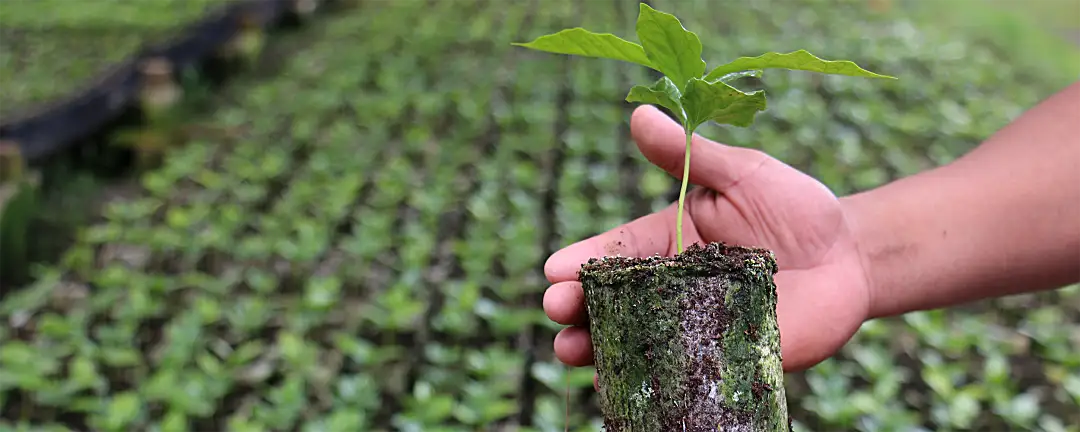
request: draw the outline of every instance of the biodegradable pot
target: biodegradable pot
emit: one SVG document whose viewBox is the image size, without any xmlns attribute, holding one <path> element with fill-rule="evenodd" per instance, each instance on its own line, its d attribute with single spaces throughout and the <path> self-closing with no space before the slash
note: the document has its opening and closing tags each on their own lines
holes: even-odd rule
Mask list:
<svg viewBox="0 0 1080 432">
<path fill-rule="evenodd" d="M 589 260 L 579 272 L 586 300 L 598 379 L 600 402 L 607 432 L 747 431 L 754 432 L 791 431 L 783 380 L 779 331 L 776 316 L 777 296 L 773 276 L 778 270 L 772 251 L 713 242 L 704 246 L 693 244 L 678 256 L 642 258 L 610 257 Z"/>
<path fill-rule="evenodd" d="M 38 177 L 25 177 L 12 183 L 0 184 L 0 284 L 6 283 L 15 285 L 27 282 L 30 278 L 29 267 L 31 256 L 31 243 L 30 228 L 33 220 L 38 211 L 39 183 Z"/>
<path fill-rule="evenodd" d="M 16 285 L 24 283 L 29 279 L 28 267 L 30 260 L 30 226 L 38 210 L 39 190 L 41 182 L 41 176 L 39 172 L 29 170 L 18 143 L 8 140 L 0 140 L 0 284 L 11 284 Z"/>
</svg>

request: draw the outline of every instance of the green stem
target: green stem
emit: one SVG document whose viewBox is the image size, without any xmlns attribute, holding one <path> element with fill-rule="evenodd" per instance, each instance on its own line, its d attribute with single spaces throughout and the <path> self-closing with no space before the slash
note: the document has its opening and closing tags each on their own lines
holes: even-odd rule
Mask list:
<svg viewBox="0 0 1080 432">
<path fill-rule="evenodd" d="M 681 188 L 678 203 L 678 209 L 676 227 L 677 254 L 684 252 L 683 239 L 683 217 L 685 201 L 685 197 L 688 185 L 691 151 L 691 146 L 693 130 L 684 125 L 684 129 L 686 132 L 686 138 L 684 164 Z"/>
</svg>

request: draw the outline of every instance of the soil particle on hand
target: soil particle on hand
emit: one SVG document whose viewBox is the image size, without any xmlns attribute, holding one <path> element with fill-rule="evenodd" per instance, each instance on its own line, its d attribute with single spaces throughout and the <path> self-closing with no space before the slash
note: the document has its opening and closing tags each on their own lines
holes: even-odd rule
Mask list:
<svg viewBox="0 0 1080 432">
<path fill-rule="evenodd" d="M 606 256 L 620 256 L 625 249 L 625 245 L 622 241 L 616 240 L 605 244 L 604 248 Z"/>
</svg>

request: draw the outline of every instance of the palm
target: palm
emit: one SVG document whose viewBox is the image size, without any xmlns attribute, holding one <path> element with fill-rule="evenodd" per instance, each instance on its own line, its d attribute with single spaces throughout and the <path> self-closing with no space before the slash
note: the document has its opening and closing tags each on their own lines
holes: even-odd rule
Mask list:
<svg viewBox="0 0 1080 432">
<path fill-rule="evenodd" d="M 769 248 L 775 253 L 780 272 L 774 277 L 778 288 L 778 313 L 785 370 L 800 370 L 824 360 L 847 341 L 865 318 L 868 310 L 867 284 L 841 204 L 823 184 L 777 160 L 752 150 L 725 147 L 699 138 L 693 145 L 690 182 L 704 186 L 689 191 L 686 204 L 685 243 L 722 241 L 728 243 Z M 580 285 L 576 280 L 576 269 L 584 259 L 606 254 L 642 255 L 675 254 L 675 219 L 677 208 L 673 203 L 668 208 L 557 252 L 544 267 L 553 286 L 545 296 L 545 310 L 555 322 L 580 325 L 563 330 L 556 339 L 556 355 L 566 363 L 574 365 L 592 364 L 589 336 L 585 327 Z M 682 174 L 681 147 L 678 142 L 679 128 L 645 108 L 635 113 L 635 137 L 646 156 L 660 167 L 676 175 Z"/>
<path fill-rule="evenodd" d="M 686 241 L 716 241 L 769 248 L 775 253 L 780 271 L 775 277 L 778 290 L 778 312 L 784 349 L 785 367 L 790 370 L 803 369 L 819 362 L 830 355 L 851 337 L 866 316 L 869 306 L 866 281 L 849 228 L 839 201 L 825 186 L 812 178 L 774 159 L 763 157 L 763 162 L 751 172 L 738 179 L 721 194 L 707 188 L 697 188 L 689 194 L 687 208 L 693 230 Z"/>
</svg>

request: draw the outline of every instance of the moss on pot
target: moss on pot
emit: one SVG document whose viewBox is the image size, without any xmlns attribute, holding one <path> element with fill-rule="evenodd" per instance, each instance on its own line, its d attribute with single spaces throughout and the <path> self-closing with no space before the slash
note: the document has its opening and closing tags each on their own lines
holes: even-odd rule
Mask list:
<svg viewBox="0 0 1080 432">
<path fill-rule="evenodd" d="M 599 383 L 600 401 L 607 431 L 787 431 L 791 429 L 783 383 L 779 331 L 776 318 L 776 289 L 772 276 L 778 271 L 773 253 L 769 250 L 712 243 L 704 246 L 694 244 L 675 257 L 656 257 L 643 258 L 609 257 L 594 259 L 583 265 L 580 274 L 588 310 Z"/>
</svg>

